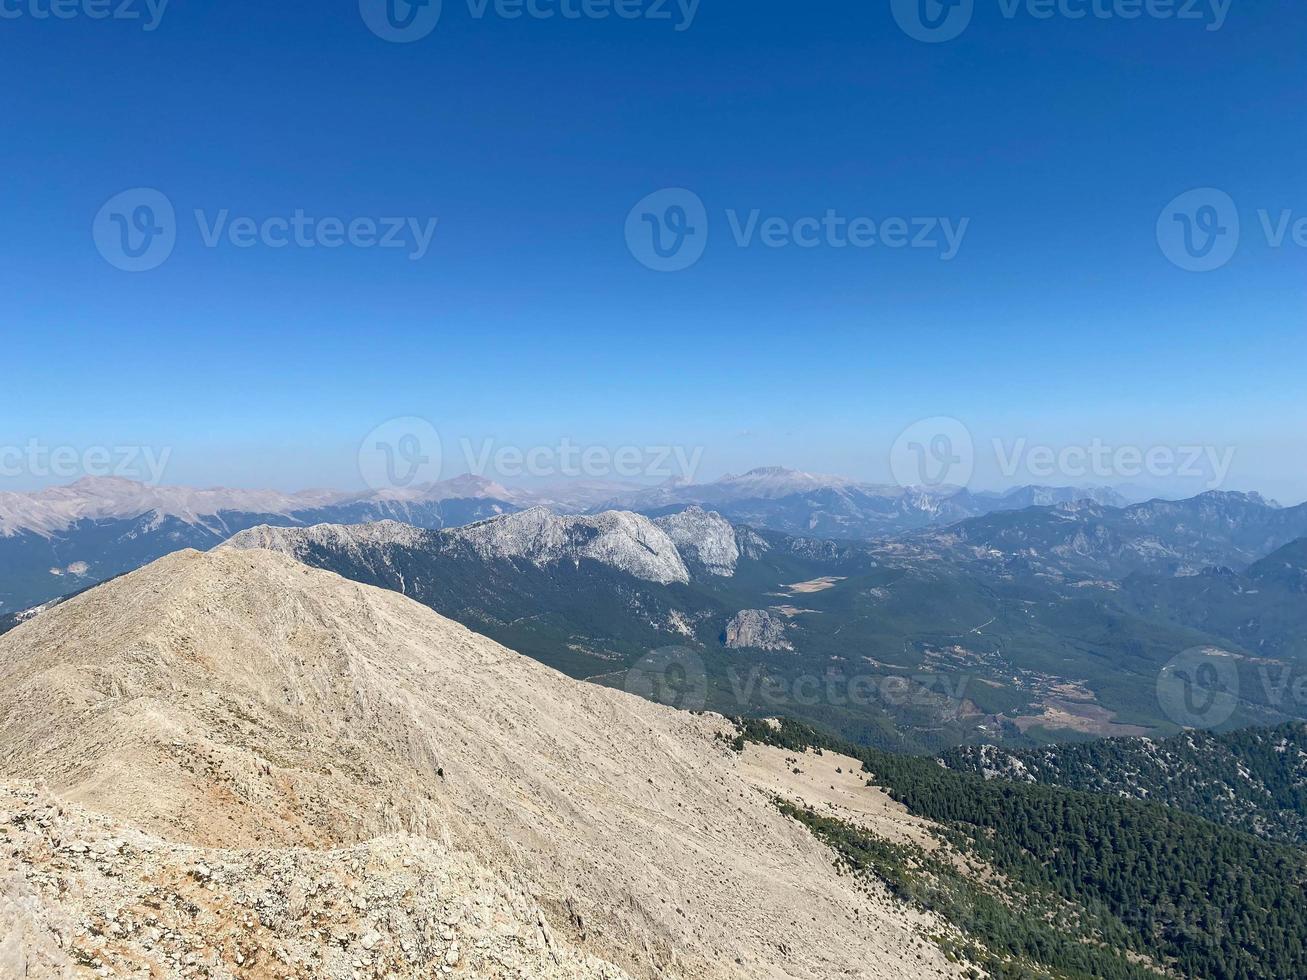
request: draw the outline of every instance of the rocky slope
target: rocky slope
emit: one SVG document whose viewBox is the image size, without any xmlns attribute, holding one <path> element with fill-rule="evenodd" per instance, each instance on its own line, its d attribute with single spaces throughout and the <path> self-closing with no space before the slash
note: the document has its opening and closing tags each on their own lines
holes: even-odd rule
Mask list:
<svg viewBox="0 0 1307 980">
<path fill-rule="evenodd" d="M 830 855 L 743 776 L 738 757 L 717 739 L 727 728 L 719 717 L 681 714 L 612 690 L 573 682 L 392 592 L 363 586 L 270 552 L 227 549 L 205 554 L 183 551 L 62 604 L 0 638 L 0 777 L 5 783 L 0 919 L 10 926 L 0 954 L 32 975 L 54 975 L 66 963 L 167 976 L 428 976 L 447 967 L 475 977 L 928 977 L 957 973 L 915 930 L 928 925 L 879 892 L 865 894 L 831 867 Z"/>
<path fill-rule="evenodd" d="M 671 539 L 685 559 L 697 563 L 710 574 L 725 577 L 733 576 L 742 553 L 736 528 L 719 515 L 696 506 L 692 506 L 680 512 L 662 517 L 655 522 Z"/>
<path fill-rule="evenodd" d="M 793 645 L 786 639 L 786 623 L 783 618 L 766 610 L 748 609 L 740 612 L 728 622 L 724 635 L 725 647 L 732 649 L 749 648 L 767 650 L 793 650 Z"/>
<path fill-rule="evenodd" d="M 672 582 L 688 582 L 689 574 L 675 544 L 664 530 L 645 517 L 628 512 L 612 511 L 586 517 L 556 516 L 543 506 L 518 513 L 447 531 L 444 536 L 446 543 L 463 543 L 485 559 L 522 559 L 538 566 L 591 559 L 643 580 L 666 584 Z"/>
</svg>

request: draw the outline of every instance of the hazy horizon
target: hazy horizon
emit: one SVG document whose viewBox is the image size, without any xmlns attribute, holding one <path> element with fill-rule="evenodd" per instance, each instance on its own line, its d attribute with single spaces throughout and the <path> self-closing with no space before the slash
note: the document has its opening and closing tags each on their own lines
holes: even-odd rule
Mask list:
<svg viewBox="0 0 1307 980">
<path fill-rule="evenodd" d="M 396 417 L 430 418 L 459 471 L 461 439 L 504 447 L 702 447 L 701 478 L 769 464 L 893 484 L 895 442 L 922 419 L 959 419 L 974 441 L 973 486 L 1141 482 L 1130 473 L 1007 474 L 991 444 L 1014 447 L 1236 450 L 1220 484 L 1287 500 L 1307 499 L 1301 373 L 1306 354 L 1301 180 L 1307 149 L 1297 117 L 1307 9 L 1191 4 L 1190 16 L 1037 16 L 1018 6 L 978 4 L 960 36 L 920 38 L 892 4 L 847 7 L 799 17 L 792 5 L 663 4 L 668 17 L 503 17 L 496 7 L 450 5 L 417 36 L 395 37 L 352 4 L 332 8 L 297 0 L 279 5 L 168 6 L 139 21 L 23 16 L 3 20 L 9 129 L 0 199 L 9 223 L 1 272 L 8 374 L 0 446 L 171 448 L 167 479 L 189 485 L 362 487 L 357 451 L 371 430 Z M 0 489 L 26 489 L 52 480 L 28 467 L 0 476 Z M 1257 68 L 1212 72 L 1216 62 Z"/>
</svg>

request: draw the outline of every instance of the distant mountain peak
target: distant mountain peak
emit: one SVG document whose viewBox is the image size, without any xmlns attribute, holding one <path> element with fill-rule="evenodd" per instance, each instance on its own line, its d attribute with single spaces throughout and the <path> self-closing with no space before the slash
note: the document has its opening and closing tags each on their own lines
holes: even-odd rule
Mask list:
<svg viewBox="0 0 1307 980">
<path fill-rule="evenodd" d="M 30 493 L 0 493 L 0 535 L 7 536 L 25 531 L 45 536 L 66 529 L 83 520 L 132 519 L 151 513 L 193 524 L 226 511 L 282 515 L 338 501 L 343 495 L 325 491 L 309 491 L 293 494 L 272 490 L 244 490 L 219 487 L 202 489 L 179 486 L 150 485 L 119 477 L 84 477 L 69 485 L 50 487 Z"/>
<path fill-rule="evenodd" d="M 684 510 L 658 519 L 654 522 L 667 533 L 682 555 L 698 562 L 711 574 L 724 577 L 732 577 L 740 557 L 736 528 L 720 515 L 693 504 Z"/>
<path fill-rule="evenodd" d="M 1264 496 L 1260 493 L 1255 491 L 1237 491 L 1211 490 L 1200 494 L 1194 499 L 1239 502 L 1277 509 L 1282 509 L 1282 505 L 1278 502 Z"/>
<path fill-rule="evenodd" d="M 395 521 L 387 520 L 368 524 L 346 525 L 321 524 L 308 527 L 281 527 L 262 525 L 240 532 L 219 546 L 220 549 L 245 550 L 272 550 L 301 560 L 312 547 L 328 547 L 354 554 L 369 548 L 397 545 L 413 546 L 427 538 L 433 533 Z"/>
<path fill-rule="evenodd" d="M 623 511 L 608 511 L 588 516 L 558 516 L 542 505 L 444 532 L 444 540 L 464 543 L 485 558 L 522 559 L 541 566 L 563 561 L 595 560 L 642 579 L 663 584 L 689 581 L 689 573 L 675 544 L 667 532 L 645 516 Z"/>
</svg>

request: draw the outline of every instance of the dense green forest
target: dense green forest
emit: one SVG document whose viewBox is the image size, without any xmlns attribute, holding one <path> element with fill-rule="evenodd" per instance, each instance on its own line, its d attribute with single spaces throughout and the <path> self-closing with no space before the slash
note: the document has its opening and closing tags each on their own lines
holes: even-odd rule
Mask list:
<svg viewBox="0 0 1307 980">
<path fill-rule="evenodd" d="M 1271 728 L 1257 728 L 1224 733 L 1194 731 L 1164 739 L 1124 738 L 1012 751 L 993 745 L 959 748 L 942 753 L 940 759 L 951 769 L 1013 780 L 1124 796 L 1165 804 L 1265 838 L 1293 844 L 1307 844 L 1307 724 L 1291 723 Z"/>
<path fill-rule="evenodd" d="M 782 812 L 803 824 L 837 853 L 839 866 L 849 872 L 882 880 L 896 897 L 941 917 L 958 931 L 930 937 L 953 959 L 975 964 L 993 977 L 1025 980 L 1032 977 L 1096 980 L 1155 980 L 1164 974 L 1142 961 L 1138 939 L 1109 914 L 1088 915 L 1086 910 L 1046 890 L 1014 882 L 983 883 L 920 847 L 889 843 L 854 825 L 783 801 L 776 801 Z"/>
<path fill-rule="evenodd" d="M 801 752 L 809 748 L 834 751 L 859 759 L 873 781 L 915 814 L 939 823 L 948 842 L 1034 894 L 1061 898 L 1076 905 L 1106 943 L 1112 935 L 1129 937 L 1128 945 L 1186 977 L 1274 980 L 1307 976 L 1307 905 L 1303 901 L 1307 859 L 1301 850 L 1263 840 L 1162 805 L 1044 785 L 992 780 L 946 769 L 937 760 L 889 754 L 858 746 L 786 719 L 777 728 L 764 721 L 743 720 L 735 747 L 753 741 Z M 1050 949 L 1041 950 L 1037 938 L 1035 960 L 1061 970 L 1060 976 L 1095 976 Z M 971 926 L 968 933 L 995 953 L 995 938 Z"/>
</svg>

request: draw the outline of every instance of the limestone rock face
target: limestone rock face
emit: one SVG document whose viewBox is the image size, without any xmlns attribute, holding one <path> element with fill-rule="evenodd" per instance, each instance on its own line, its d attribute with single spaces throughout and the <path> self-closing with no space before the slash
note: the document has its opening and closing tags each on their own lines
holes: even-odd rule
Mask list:
<svg viewBox="0 0 1307 980">
<path fill-rule="evenodd" d="M 694 506 L 678 513 L 659 518 L 655 523 L 667 533 L 684 558 L 699 563 L 708 574 L 725 577 L 733 577 L 740 554 L 735 528 L 718 514 Z"/>
<path fill-rule="evenodd" d="M 636 578 L 661 584 L 689 581 L 689 572 L 676 546 L 666 532 L 646 517 L 627 512 L 610 512 L 589 516 L 557 516 L 542 506 L 435 533 L 391 521 L 362 525 L 322 525 L 305 528 L 260 526 L 233 536 L 222 548 L 274 550 L 301 560 L 317 546 L 373 566 L 392 546 L 429 549 L 432 555 L 467 550 L 483 560 L 524 560 L 542 569 L 562 562 L 595 561 Z"/>
<path fill-rule="evenodd" d="M 430 977 L 448 966 L 469 977 L 827 980 L 958 976 L 958 970 L 917 935 L 938 927 L 881 892 L 868 894 L 835 870 L 829 849 L 780 813 L 748 777 L 724 738 L 734 729 L 720 716 L 681 713 L 606 687 L 577 682 L 457 625 L 397 593 L 361 585 L 266 550 L 181 551 L 63 603 L 0 637 L 0 954 L 0 973 L 58 976 L 97 960 L 117 975 L 175 976 L 195 959 L 211 976 Z"/>
<path fill-rule="evenodd" d="M 589 516 L 557 516 L 544 507 L 536 507 L 522 512 L 492 519 L 445 532 L 443 540 L 450 542 L 463 541 L 485 558 L 520 558 L 541 566 L 563 561 L 577 561 L 583 558 L 592 559 L 639 578 L 663 584 L 689 581 L 689 573 L 674 543 L 664 530 L 646 517 L 629 512 L 611 511 Z"/>
<path fill-rule="evenodd" d="M 783 617 L 765 610 L 742 610 L 727 625 L 725 633 L 725 645 L 729 648 L 750 648 L 768 650 L 793 650 L 793 645 L 786 639 L 786 622 Z"/>
</svg>

